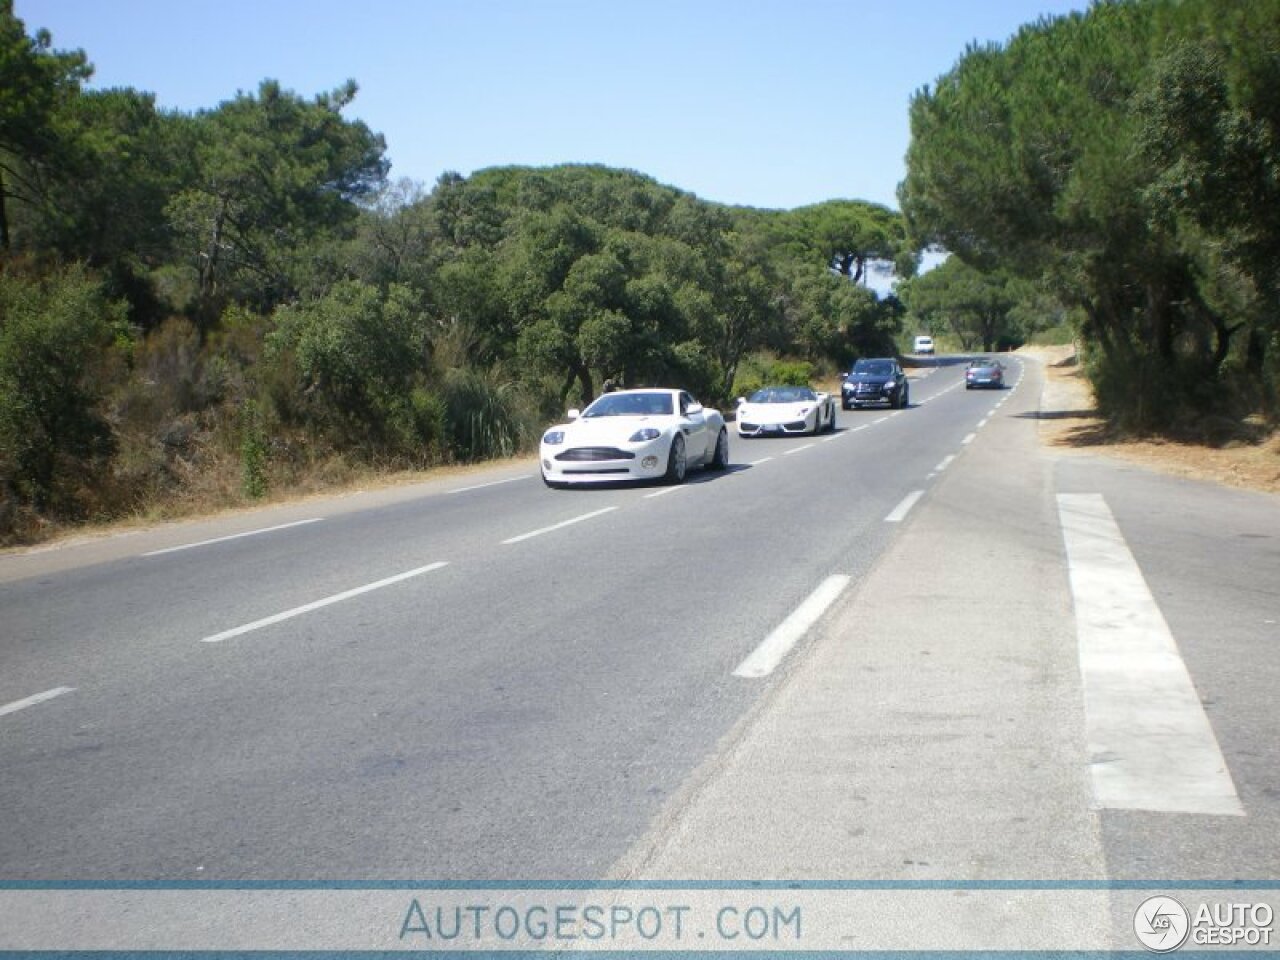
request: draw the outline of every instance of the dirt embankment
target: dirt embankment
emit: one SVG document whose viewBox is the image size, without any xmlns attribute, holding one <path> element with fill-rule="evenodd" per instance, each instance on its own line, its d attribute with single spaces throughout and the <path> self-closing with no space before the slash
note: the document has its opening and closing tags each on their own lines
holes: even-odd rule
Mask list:
<svg viewBox="0 0 1280 960">
<path fill-rule="evenodd" d="M 1046 444 L 1057 452 L 1112 456 L 1177 475 L 1280 494 L 1280 431 L 1259 443 L 1237 441 L 1218 447 L 1164 440 L 1117 440 L 1110 435 L 1095 408 L 1091 389 L 1076 361 L 1072 346 L 1023 348 L 1018 353 L 1037 356 L 1045 363 L 1046 377 L 1042 401 L 1041 438 Z"/>
</svg>

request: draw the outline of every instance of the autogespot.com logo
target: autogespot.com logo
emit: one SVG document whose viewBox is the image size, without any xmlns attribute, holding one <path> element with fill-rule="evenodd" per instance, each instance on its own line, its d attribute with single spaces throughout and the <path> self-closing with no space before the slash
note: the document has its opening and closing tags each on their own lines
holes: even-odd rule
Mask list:
<svg viewBox="0 0 1280 960">
<path fill-rule="evenodd" d="M 1186 941 L 1190 927 L 1190 917 L 1184 906 L 1174 898 L 1166 896 L 1153 896 L 1145 901 L 1138 907 L 1133 924 L 1135 933 L 1142 945 L 1153 952 L 1164 953 L 1176 950 Z"/>
</svg>

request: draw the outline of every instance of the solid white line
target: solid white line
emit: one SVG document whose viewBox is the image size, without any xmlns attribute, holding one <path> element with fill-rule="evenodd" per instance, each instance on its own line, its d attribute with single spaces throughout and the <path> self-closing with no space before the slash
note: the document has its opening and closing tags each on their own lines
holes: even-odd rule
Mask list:
<svg viewBox="0 0 1280 960">
<path fill-rule="evenodd" d="M 901 522 L 906 516 L 919 499 L 923 496 L 924 490 L 916 490 L 909 494 L 884 518 L 884 522 L 893 523 Z"/>
<path fill-rule="evenodd" d="M 1096 806 L 1106 808 L 1241 816 L 1245 814 L 1215 736 L 1175 640 L 1108 506 L 1100 494 L 1061 494 L 1057 497 L 1074 601 L 1092 780 Z"/>
<path fill-rule="evenodd" d="M 977 426 L 979 430 L 985 427 L 989 421 L 989 416 L 980 421 Z"/>
<path fill-rule="evenodd" d="M 788 450 L 783 453 L 783 456 L 788 456 L 808 449 L 814 446 L 814 443 L 810 443 Z"/>
<path fill-rule="evenodd" d="M 163 555 L 213 544 L 264 534 L 294 527 L 321 522 L 323 518 L 312 518 L 245 532 L 143 553 L 142 557 L 151 557 Z"/>
<path fill-rule="evenodd" d="M 939 473 L 945 471 L 955 459 L 955 455 L 949 455 L 942 460 L 934 469 L 934 472 Z"/>
<path fill-rule="evenodd" d="M 574 524 L 617 510 L 618 506 L 611 506 L 572 518 L 565 521 L 504 540 L 501 544 L 506 545 L 517 543 Z"/>
<path fill-rule="evenodd" d="M 0 706 L 0 716 L 17 712 L 28 707 L 42 703 L 69 692 L 73 692 L 76 688 L 60 686 L 5 705 Z"/>
<path fill-rule="evenodd" d="M 771 674 L 795 645 L 832 604 L 851 581 L 851 577 L 846 575 L 832 575 L 825 580 L 735 669 L 732 676 L 751 679 L 761 678 Z"/>
<path fill-rule="evenodd" d="M 772 461 L 775 457 L 769 456 L 764 457 L 764 458 L 750 462 L 750 466 L 757 466 L 762 464 L 768 462 Z"/>
<path fill-rule="evenodd" d="M 448 565 L 448 562 L 437 562 L 359 587 L 234 628 L 201 639 L 203 643 L 215 643 L 257 630 L 312 611 L 434 571 Z"/>
<path fill-rule="evenodd" d="M 457 494 L 528 479 L 532 477 L 522 476 L 518 476 L 510 478 L 494 481 L 453 489 L 446 491 L 449 494 Z"/>
<path fill-rule="evenodd" d="M 961 441 L 962 445 L 967 445 L 971 443 L 976 437 L 976 433 L 969 433 Z"/>
</svg>

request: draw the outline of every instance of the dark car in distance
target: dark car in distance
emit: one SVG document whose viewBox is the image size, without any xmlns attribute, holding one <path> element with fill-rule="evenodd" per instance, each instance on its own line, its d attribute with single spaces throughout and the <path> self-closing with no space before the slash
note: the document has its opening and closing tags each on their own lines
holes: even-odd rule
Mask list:
<svg viewBox="0 0 1280 960">
<path fill-rule="evenodd" d="M 1004 367 L 998 360 L 987 358 L 976 358 L 969 363 L 965 373 L 965 381 L 966 389 L 972 389 L 986 387 L 1000 389 L 1004 387 Z"/>
<path fill-rule="evenodd" d="M 846 374 L 841 389 L 842 407 L 847 410 L 874 404 L 886 404 L 898 410 L 909 405 L 909 387 L 906 375 L 895 358 L 864 358 L 856 361 L 850 372 Z"/>
</svg>

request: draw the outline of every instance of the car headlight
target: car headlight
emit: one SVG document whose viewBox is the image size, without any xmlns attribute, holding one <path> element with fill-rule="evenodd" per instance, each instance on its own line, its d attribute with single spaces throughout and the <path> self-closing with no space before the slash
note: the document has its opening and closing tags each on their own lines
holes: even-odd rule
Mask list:
<svg viewBox="0 0 1280 960">
<path fill-rule="evenodd" d="M 552 430 L 545 433 L 542 439 L 544 444 L 551 445 L 558 445 L 563 443 L 565 435 L 563 430 Z"/>
<path fill-rule="evenodd" d="M 660 435 L 660 431 L 654 428 L 641 428 L 631 435 L 628 442 L 644 442 L 657 439 Z"/>
</svg>

